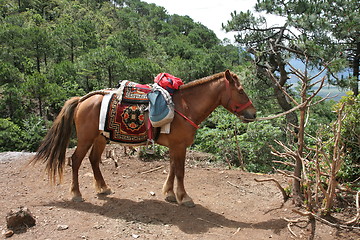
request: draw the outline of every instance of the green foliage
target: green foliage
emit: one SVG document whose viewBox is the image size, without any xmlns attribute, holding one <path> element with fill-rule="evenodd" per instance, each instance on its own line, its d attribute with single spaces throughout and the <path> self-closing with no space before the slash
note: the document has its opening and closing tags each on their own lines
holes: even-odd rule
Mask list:
<svg viewBox="0 0 360 240">
<path fill-rule="evenodd" d="M 73 96 L 80 96 L 90 91 L 115 86 L 119 80 L 127 79 L 149 84 L 159 72 L 168 72 L 183 79 L 185 82 L 229 69 L 237 73 L 241 81 L 258 110 L 258 115 L 263 116 L 281 111 L 274 97 L 274 91 L 268 81 L 256 77 L 254 66 L 249 62 L 254 58 L 240 47 L 219 40 L 211 30 L 187 16 L 169 15 L 164 8 L 137 0 L 100 1 L 90 0 L 75 0 L 25 1 L 5 0 L 0 2 L 0 115 L 0 151 L 14 151 L 23 150 L 34 151 L 45 134 L 47 125 L 59 112 L 65 100 Z M 199 130 L 192 148 L 215 154 L 219 161 L 225 161 L 234 166 L 240 166 L 240 158 L 247 170 L 258 172 L 271 172 L 275 158 L 270 152 L 270 145 L 276 147 L 274 140 L 284 140 L 284 119 L 243 124 L 233 115 L 220 108 L 215 111 L 203 124 Z M 331 31 L 338 40 L 348 40 L 357 36 L 357 25 L 352 25 L 350 19 L 357 19 L 356 11 L 344 9 L 349 14 L 338 20 L 341 25 L 338 32 L 326 25 L 323 18 L 316 18 L 313 13 L 320 10 L 308 1 L 299 5 L 298 1 L 282 6 L 276 1 L 265 0 L 258 3 L 258 9 L 281 15 L 291 13 L 288 19 L 290 26 L 302 29 L 300 36 L 295 42 L 290 33 L 286 32 L 289 46 L 297 45 L 327 57 L 334 56 L 334 49 L 328 44 L 331 39 L 325 36 Z M 278 33 L 279 28 L 252 34 L 252 30 L 257 28 L 265 23 L 265 19 L 256 17 L 250 12 L 234 14 L 226 29 L 239 31 L 238 42 L 250 47 L 255 46 L 258 41 L 274 36 Z M 342 170 L 342 178 L 351 179 L 359 173 L 352 170 L 352 166 L 358 166 L 359 153 L 352 137 L 360 109 L 347 110 L 354 121 L 344 122 L 344 136 L 350 140 L 347 144 L 349 150 L 345 160 L 347 167 Z M 326 102 L 311 109 L 312 113 L 309 122 L 309 132 L 316 132 L 320 125 L 325 127 L 334 116 L 328 109 L 330 103 Z M 156 158 L 163 158 L 167 152 L 166 148 L 156 147 Z M 333 65 L 340 71 L 346 60 L 340 59 Z M 265 52 L 269 50 L 268 45 L 259 45 L 259 50 Z M 318 26 L 326 26 L 323 33 Z M 284 54 L 284 59 L 294 55 Z M 302 16 L 303 12 L 310 14 Z M 320 40 L 314 37 L 321 36 Z"/>
<path fill-rule="evenodd" d="M 19 126 L 8 119 L 6 119 L 0 118 L 0 150 L 1 152 L 6 151 L 19 151 L 23 150 L 24 142 L 23 136 L 23 132 Z"/>
<path fill-rule="evenodd" d="M 360 96 L 355 97 L 352 92 L 349 92 L 347 96 L 346 96 L 341 99 L 339 104 L 335 105 L 335 110 L 338 111 L 341 104 L 346 104 L 343 113 L 345 117 L 342 122 L 341 135 L 343 142 L 345 146 L 344 156 L 344 163 L 342 168 L 340 172 L 340 176 L 342 180 L 346 182 L 350 182 L 356 180 L 360 175 L 360 111 Z"/>
<path fill-rule="evenodd" d="M 258 17 L 250 11 L 231 14 L 232 19 L 223 26 L 226 31 L 237 31 L 236 41 L 243 45 L 248 47 L 253 50 L 257 48 L 258 54 L 263 54 L 268 51 L 267 44 L 271 41 L 277 41 L 280 47 L 282 45 L 292 50 L 285 54 L 286 50 L 282 48 L 282 56 L 285 60 L 289 56 L 302 59 L 301 54 L 293 54 L 305 51 L 308 56 L 313 56 L 309 63 L 318 67 L 323 62 L 333 61 L 330 67 L 333 73 L 344 71 L 348 72 L 348 67 L 352 69 L 353 76 L 344 76 L 344 78 L 331 78 L 333 83 L 352 90 L 358 95 L 359 73 L 359 60 L 358 53 L 360 49 L 359 41 L 360 31 L 359 23 L 360 18 L 358 2 L 351 0 L 317 1 L 309 0 L 287 0 L 283 1 L 271 0 L 259 0 L 254 7 L 257 12 L 264 12 L 283 17 L 285 22 L 283 26 L 271 26 L 263 16 Z M 284 39 L 279 39 L 280 34 L 284 35 Z M 267 62 L 271 63 L 271 59 Z"/>
<path fill-rule="evenodd" d="M 46 129 L 44 126 L 45 124 L 43 119 L 35 115 L 32 115 L 25 119 L 19 124 L 14 123 L 9 119 L 0 118 L 0 151 L 20 151 L 24 150 L 29 151 L 35 151 L 46 133 Z"/>
<path fill-rule="evenodd" d="M 305 142 L 311 146 L 315 145 L 315 139 L 308 136 L 316 136 L 320 129 L 329 129 L 329 127 L 336 119 L 336 112 L 333 111 L 333 107 L 335 103 L 334 101 L 331 100 L 327 101 L 323 101 L 318 104 L 315 105 L 310 107 L 308 114 L 307 122 L 306 127 L 306 131 L 307 135 L 305 135 Z M 320 97 L 315 97 L 315 101 L 317 101 L 321 99 Z"/>
<path fill-rule="evenodd" d="M 284 141 L 285 137 L 283 132 L 279 125 L 272 123 L 269 121 L 265 121 L 261 123 L 254 122 L 248 125 L 246 132 L 239 137 L 240 147 L 243 151 L 245 166 L 248 171 L 268 173 L 273 171 L 272 167 L 276 165 L 272 161 L 280 159 L 272 155 L 270 145 L 278 149 L 278 145 L 273 140 Z"/>
<path fill-rule="evenodd" d="M 32 115 L 28 117 L 30 118 L 24 119 L 22 123 L 23 149 L 29 151 L 36 151 L 41 141 L 44 137 L 46 133 L 47 129 L 45 127 L 45 123 L 43 119 L 35 115 Z"/>
<path fill-rule="evenodd" d="M 151 146 L 151 144 L 148 146 L 141 146 L 139 149 L 139 158 L 140 158 L 144 161 L 150 161 L 154 160 L 158 161 L 159 159 L 163 159 L 167 157 L 168 155 L 168 148 L 163 146 L 157 145 Z"/>
<path fill-rule="evenodd" d="M 149 84 L 159 72 L 168 72 L 188 80 L 202 77 L 225 70 L 229 66 L 236 66 L 240 64 L 236 48 L 223 45 L 213 32 L 200 23 L 195 23 L 189 16 L 169 15 L 164 8 L 137 0 L 115 1 L 75 0 L 26 1 L 6 0 L 0 2 L 0 113 L 3 118 L 8 118 L 23 131 L 25 127 L 24 120 L 34 123 L 35 119 L 28 117 L 34 113 L 46 120 L 53 120 L 65 100 L 73 96 L 81 95 L 94 90 L 117 86 L 119 80 L 127 79 Z M 39 140 L 34 134 L 26 138 L 34 140 L 34 144 L 22 146 L 27 149 L 33 149 Z M 44 126 L 45 122 L 38 122 Z"/>
<path fill-rule="evenodd" d="M 223 108 L 217 108 L 203 124 L 203 128 L 199 129 L 193 146 L 192 147 L 193 149 L 214 154 L 220 160 L 225 161 L 234 166 L 239 166 L 243 162 L 246 169 L 253 172 L 271 172 L 273 164 L 272 161 L 276 159 L 271 153 L 270 145 L 276 145 L 274 140 L 283 140 L 283 133 L 279 125 L 281 120 L 273 123 L 269 121 L 259 122 L 244 124 L 234 115 L 229 113 Z"/>
</svg>

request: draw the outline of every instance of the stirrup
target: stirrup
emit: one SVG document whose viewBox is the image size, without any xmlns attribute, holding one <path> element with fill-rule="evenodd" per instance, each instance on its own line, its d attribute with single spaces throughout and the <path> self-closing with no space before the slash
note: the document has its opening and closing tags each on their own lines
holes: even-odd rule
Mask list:
<svg viewBox="0 0 360 240">
<path fill-rule="evenodd" d="M 145 152 L 148 154 L 154 154 L 155 152 L 155 143 L 153 139 L 148 139 L 146 144 L 146 148 Z M 149 143 L 150 141 L 150 145 Z"/>
</svg>

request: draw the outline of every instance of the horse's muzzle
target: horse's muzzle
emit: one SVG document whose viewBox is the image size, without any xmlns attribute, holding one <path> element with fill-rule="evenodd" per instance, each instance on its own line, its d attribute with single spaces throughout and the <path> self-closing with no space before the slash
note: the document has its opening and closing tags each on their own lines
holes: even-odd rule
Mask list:
<svg viewBox="0 0 360 240">
<path fill-rule="evenodd" d="M 245 113 L 241 115 L 238 115 L 239 118 L 245 123 L 247 123 L 252 122 L 256 120 L 256 113 Z"/>
</svg>

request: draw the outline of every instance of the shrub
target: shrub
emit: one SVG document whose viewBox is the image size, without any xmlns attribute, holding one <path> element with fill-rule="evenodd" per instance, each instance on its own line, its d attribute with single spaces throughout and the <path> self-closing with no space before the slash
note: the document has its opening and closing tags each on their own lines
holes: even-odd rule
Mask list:
<svg viewBox="0 0 360 240">
<path fill-rule="evenodd" d="M 350 182 L 356 180 L 360 175 L 360 111 L 360 95 L 354 96 L 352 92 L 348 92 L 346 96 L 342 97 L 339 103 L 334 106 L 336 111 L 340 108 L 341 104 L 346 103 L 345 107 L 343 111 L 344 117 L 342 122 L 341 135 L 345 146 L 344 155 L 344 163 L 339 173 L 339 177 L 346 182 Z"/>
<path fill-rule="evenodd" d="M 24 125 L 22 126 L 23 132 L 23 137 L 24 141 L 23 146 L 24 150 L 31 151 L 36 151 L 39 146 L 39 145 L 46 133 L 45 125 L 44 120 L 40 117 L 33 115 L 32 115 L 27 119 L 23 120 L 22 124 Z"/>
<path fill-rule="evenodd" d="M 20 127 L 9 119 L 0 118 L 0 152 L 9 151 L 19 151 L 23 150 L 24 142 L 24 138 L 23 133 Z"/>
<path fill-rule="evenodd" d="M 0 119 L 0 152 L 7 151 L 35 151 L 38 147 L 42 139 L 46 133 L 46 129 L 44 127 L 44 121 L 42 118 L 32 115 L 29 118 L 22 121 L 21 125 L 13 122 L 9 119 Z"/>
<path fill-rule="evenodd" d="M 235 115 L 228 113 L 225 109 L 219 108 L 214 111 L 204 123 L 202 128 L 198 130 L 194 145 L 191 147 L 196 150 L 211 153 L 215 155 L 219 161 L 224 161 L 234 166 L 239 166 L 242 162 L 248 171 L 259 172 L 267 172 L 272 171 L 273 160 L 278 159 L 271 154 L 270 145 L 276 145 L 274 139 L 280 140 L 284 137 L 280 127 L 282 119 L 270 122 L 270 121 L 257 122 L 245 124 L 240 122 L 240 121 Z"/>
</svg>

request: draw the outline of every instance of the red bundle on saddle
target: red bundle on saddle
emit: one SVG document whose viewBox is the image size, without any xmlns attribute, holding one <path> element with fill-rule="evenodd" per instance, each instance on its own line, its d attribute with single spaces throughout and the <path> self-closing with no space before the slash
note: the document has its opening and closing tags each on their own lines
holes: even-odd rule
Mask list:
<svg viewBox="0 0 360 240">
<path fill-rule="evenodd" d="M 155 77 L 154 82 L 161 86 L 161 87 L 165 89 L 171 94 L 173 94 L 180 86 L 184 84 L 181 79 L 174 76 L 170 74 L 166 73 L 160 73 Z"/>
</svg>

